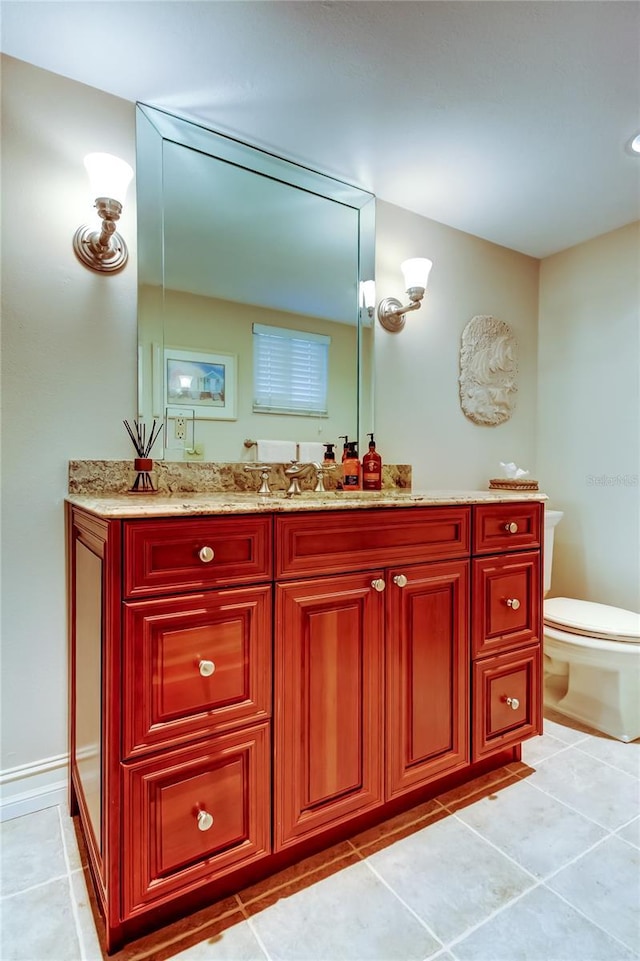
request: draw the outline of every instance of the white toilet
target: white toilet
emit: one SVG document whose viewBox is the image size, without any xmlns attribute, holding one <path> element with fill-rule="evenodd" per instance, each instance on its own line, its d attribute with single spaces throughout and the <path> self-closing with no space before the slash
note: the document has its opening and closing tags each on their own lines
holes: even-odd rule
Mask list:
<svg viewBox="0 0 640 961">
<path fill-rule="evenodd" d="M 545 704 L 563 714 L 625 742 L 640 738 L 640 614 L 602 604 L 561 597 L 544 600 L 544 628 Z M 563 516 L 562 511 L 545 510 L 544 593 L 550 590 L 554 529 Z"/>
</svg>

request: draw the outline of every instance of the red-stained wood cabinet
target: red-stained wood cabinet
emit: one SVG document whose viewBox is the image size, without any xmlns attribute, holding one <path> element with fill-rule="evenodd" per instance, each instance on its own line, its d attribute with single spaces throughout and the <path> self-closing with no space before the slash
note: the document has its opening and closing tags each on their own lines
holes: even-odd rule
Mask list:
<svg viewBox="0 0 640 961">
<path fill-rule="evenodd" d="M 110 518 L 67 503 L 70 654 L 71 811 L 78 814 L 110 952 L 138 934 L 230 893 L 356 828 L 436 794 L 439 785 L 470 777 L 506 749 L 514 758 L 521 740 L 541 730 L 540 663 L 541 505 L 532 501 L 494 504 L 245 513 L 195 517 Z"/>
</svg>

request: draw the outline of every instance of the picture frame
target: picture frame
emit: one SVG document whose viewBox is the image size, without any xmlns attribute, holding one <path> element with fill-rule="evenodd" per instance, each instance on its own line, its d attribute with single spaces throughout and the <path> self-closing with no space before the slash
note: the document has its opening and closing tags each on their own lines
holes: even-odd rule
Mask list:
<svg viewBox="0 0 640 961">
<path fill-rule="evenodd" d="M 237 355 L 224 353 L 196 351 L 164 347 L 164 379 L 165 409 L 170 407 L 174 409 L 182 407 L 194 411 L 196 419 L 237 420 Z"/>
</svg>

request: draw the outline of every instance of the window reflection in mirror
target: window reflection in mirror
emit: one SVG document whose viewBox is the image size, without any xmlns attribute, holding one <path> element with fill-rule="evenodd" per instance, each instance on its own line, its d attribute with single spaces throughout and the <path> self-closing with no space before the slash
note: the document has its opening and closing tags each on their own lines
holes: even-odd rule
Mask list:
<svg viewBox="0 0 640 961">
<path fill-rule="evenodd" d="M 359 281 L 374 278 L 374 200 L 373 195 L 153 108 L 137 106 L 139 308 L 138 339 L 139 415 L 146 420 L 164 416 L 170 403 L 167 359 L 195 354 L 215 367 L 228 361 L 234 373 L 235 396 L 226 402 L 193 395 L 197 442 L 204 445 L 206 461 L 238 461 L 254 458 L 243 441 L 260 438 L 336 443 L 341 433 L 356 437 L 374 429 L 372 413 L 372 320 L 359 308 Z M 289 340 L 297 334 L 326 345 L 326 410 L 297 410 L 262 401 L 255 392 L 254 329 L 280 329 Z M 166 457 L 182 457 L 181 451 L 166 450 Z"/>
</svg>

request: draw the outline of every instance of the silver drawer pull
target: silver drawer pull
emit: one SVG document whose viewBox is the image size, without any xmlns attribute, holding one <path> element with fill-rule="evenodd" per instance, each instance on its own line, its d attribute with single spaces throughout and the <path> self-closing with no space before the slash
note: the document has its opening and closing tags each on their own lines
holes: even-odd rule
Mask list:
<svg viewBox="0 0 640 961">
<path fill-rule="evenodd" d="M 506 704 L 511 707 L 514 711 L 518 709 L 520 705 L 520 702 L 518 698 L 506 697 Z"/>
<path fill-rule="evenodd" d="M 199 663 L 199 670 L 200 674 L 204 677 L 208 677 L 212 675 L 215 671 L 215 665 L 214 661 L 202 659 Z"/>
<path fill-rule="evenodd" d="M 209 830 L 213 826 L 214 820 L 213 816 L 208 812 L 204 810 L 200 810 L 197 815 L 197 825 L 199 830 L 203 832 Z"/>
<path fill-rule="evenodd" d="M 504 525 L 504 529 L 509 533 L 517 533 L 518 529 L 518 524 L 515 522 L 511 522 Z"/>
<path fill-rule="evenodd" d="M 408 579 L 405 574 L 400 574 L 393 577 L 393 582 L 400 588 L 404 588 L 408 583 Z"/>
<path fill-rule="evenodd" d="M 508 598 L 506 601 L 506 605 L 516 612 L 519 609 L 521 605 L 520 601 L 516 598 Z"/>
<path fill-rule="evenodd" d="M 200 549 L 199 555 L 200 560 L 204 563 L 210 563 L 214 558 L 214 551 L 210 546 L 205 546 Z"/>
<path fill-rule="evenodd" d="M 371 587 L 378 592 L 384 592 L 386 585 L 384 579 L 378 578 L 371 581 Z"/>
</svg>

